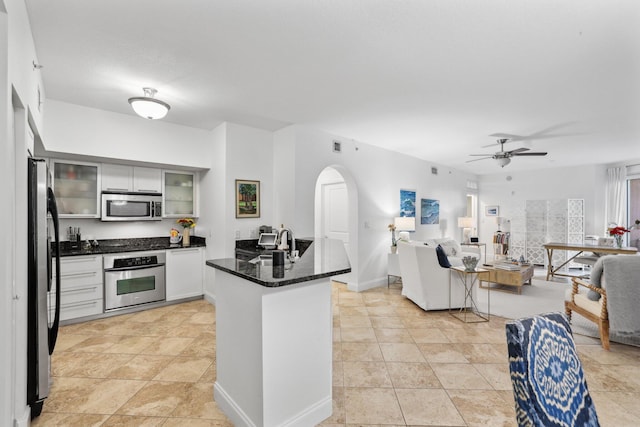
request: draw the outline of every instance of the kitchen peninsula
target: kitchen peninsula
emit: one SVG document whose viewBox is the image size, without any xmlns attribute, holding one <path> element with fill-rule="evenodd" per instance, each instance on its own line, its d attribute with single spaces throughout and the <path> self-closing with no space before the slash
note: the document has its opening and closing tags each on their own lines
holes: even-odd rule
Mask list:
<svg viewBox="0 0 640 427">
<path fill-rule="evenodd" d="M 236 259 L 218 259 L 205 262 L 215 269 L 217 378 L 214 387 L 214 398 L 225 414 L 238 426 L 314 426 L 332 414 L 332 311 L 330 277 L 350 272 L 350 264 L 342 241 L 330 239 L 315 240 L 297 262 L 274 267 L 264 262 L 252 262 Z"/>
</svg>

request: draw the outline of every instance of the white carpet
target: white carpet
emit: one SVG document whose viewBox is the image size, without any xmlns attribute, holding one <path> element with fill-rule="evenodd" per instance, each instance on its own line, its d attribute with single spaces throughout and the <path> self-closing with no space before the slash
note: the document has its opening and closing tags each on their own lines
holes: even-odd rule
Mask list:
<svg viewBox="0 0 640 427">
<path fill-rule="evenodd" d="M 522 287 L 521 294 L 517 294 L 517 289 L 513 287 L 502 287 L 507 291 L 490 290 L 490 314 L 512 319 L 527 317 L 539 314 L 551 312 L 564 312 L 564 296 L 566 289 L 570 288 L 570 283 L 552 282 L 548 282 L 534 277 L 531 285 L 525 285 Z M 488 297 L 486 289 L 478 289 L 477 297 L 478 301 L 478 308 L 482 311 L 486 310 Z M 512 288 L 515 292 L 511 292 Z"/>
<path fill-rule="evenodd" d="M 515 292 L 509 292 L 513 287 L 502 287 L 508 291 L 491 290 L 490 299 L 490 314 L 511 319 L 521 318 L 549 312 L 564 312 L 564 294 L 572 285 L 567 281 L 550 282 L 545 280 L 543 275 L 538 278 L 534 277 L 531 285 L 524 285 L 520 295 Z M 573 312 L 571 324 L 573 333 L 593 337 L 599 338 L 598 325 Z M 611 331 L 610 341 L 629 345 L 640 346 L 640 337 L 621 336 Z M 478 289 L 477 297 L 478 309 L 484 312 L 487 307 L 487 289 Z"/>
</svg>

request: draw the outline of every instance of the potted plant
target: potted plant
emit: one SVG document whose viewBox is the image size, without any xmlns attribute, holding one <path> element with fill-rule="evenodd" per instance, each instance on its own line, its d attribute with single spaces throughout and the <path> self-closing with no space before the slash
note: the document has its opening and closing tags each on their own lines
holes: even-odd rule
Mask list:
<svg viewBox="0 0 640 427">
<path fill-rule="evenodd" d="M 388 228 L 391 233 L 391 253 L 396 253 L 397 249 L 397 240 L 395 235 L 396 227 L 394 224 L 390 224 L 389 223 Z"/>
</svg>

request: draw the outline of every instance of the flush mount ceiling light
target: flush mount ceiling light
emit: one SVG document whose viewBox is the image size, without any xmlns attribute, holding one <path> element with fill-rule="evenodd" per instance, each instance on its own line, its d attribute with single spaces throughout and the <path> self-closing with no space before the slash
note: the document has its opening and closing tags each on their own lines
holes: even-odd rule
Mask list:
<svg viewBox="0 0 640 427">
<path fill-rule="evenodd" d="M 134 111 L 141 117 L 152 120 L 161 119 L 166 116 L 170 108 L 169 104 L 155 98 L 156 90 L 157 89 L 145 87 L 143 89 L 145 97 L 135 97 L 129 98 L 128 102 L 130 103 Z"/>
</svg>

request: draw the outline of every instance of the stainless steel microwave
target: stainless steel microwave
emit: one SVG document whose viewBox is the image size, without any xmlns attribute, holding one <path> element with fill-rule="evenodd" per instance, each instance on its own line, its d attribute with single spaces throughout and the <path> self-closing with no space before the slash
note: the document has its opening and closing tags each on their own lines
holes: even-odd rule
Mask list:
<svg viewBox="0 0 640 427">
<path fill-rule="evenodd" d="M 156 193 L 102 192 L 102 196 L 101 221 L 130 221 L 153 220 L 162 220 L 162 196 Z"/>
</svg>

